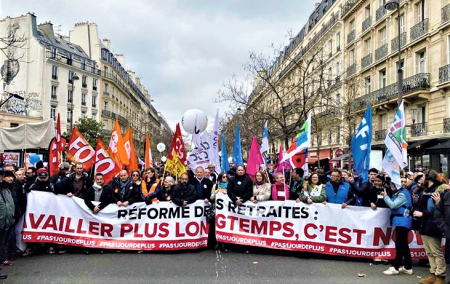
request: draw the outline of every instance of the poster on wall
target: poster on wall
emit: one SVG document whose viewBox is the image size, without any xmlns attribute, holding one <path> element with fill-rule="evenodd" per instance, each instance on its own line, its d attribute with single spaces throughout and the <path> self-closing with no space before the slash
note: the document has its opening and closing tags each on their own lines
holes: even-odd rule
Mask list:
<svg viewBox="0 0 450 284">
<path fill-rule="evenodd" d="M 10 164 L 14 165 L 18 167 L 20 163 L 20 152 L 6 152 L 2 155 L 4 155 L 4 158 L 3 163 L 6 164 Z"/>
<path fill-rule="evenodd" d="M 31 152 L 29 153 L 25 153 L 24 158 L 24 167 L 26 167 L 26 168 L 35 166 L 34 164 L 30 163 L 29 158 L 32 155 L 37 153 L 33 153 Z M 43 156 L 42 154 L 38 154 L 40 157 L 41 161 L 43 160 Z"/>
</svg>

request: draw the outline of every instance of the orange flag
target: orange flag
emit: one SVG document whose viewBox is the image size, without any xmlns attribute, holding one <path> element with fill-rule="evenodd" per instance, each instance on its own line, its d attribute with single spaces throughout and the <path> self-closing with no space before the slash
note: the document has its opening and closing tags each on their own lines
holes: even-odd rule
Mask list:
<svg viewBox="0 0 450 284">
<path fill-rule="evenodd" d="M 138 166 L 133 139 L 132 136 L 132 131 L 130 126 L 124 136 L 124 142 L 125 148 L 127 152 L 127 155 L 129 159 L 128 173 L 131 175 L 131 171 L 140 169 L 138 167 Z"/>
<path fill-rule="evenodd" d="M 119 165 L 122 169 L 124 165 L 125 166 L 129 165 L 129 161 L 127 153 L 122 136 L 120 128 L 118 121 L 116 118 L 114 127 L 112 132 L 108 150 L 111 156 Z"/>
<path fill-rule="evenodd" d="M 85 171 L 89 171 L 91 168 L 94 161 L 94 156 L 95 152 L 89 143 L 76 127 L 74 127 L 72 132 L 67 151 L 66 156 L 69 160 L 75 163 L 79 162 L 83 163 L 83 167 Z"/>
<path fill-rule="evenodd" d="M 97 144 L 95 152 L 95 173 L 102 173 L 104 180 L 105 184 L 107 184 L 119 173 L 121 169 L 109 155 L 107 150 L 101 138 L 97 138 Z"/>
<path fill-rule="evenodd" d="M 149 168 L 149 167 L 153 168 L 153 160 L 151 151 L 150 142 L 148 134 L 146 134 L 145 159 L 145 168 Z"/>
</svg>

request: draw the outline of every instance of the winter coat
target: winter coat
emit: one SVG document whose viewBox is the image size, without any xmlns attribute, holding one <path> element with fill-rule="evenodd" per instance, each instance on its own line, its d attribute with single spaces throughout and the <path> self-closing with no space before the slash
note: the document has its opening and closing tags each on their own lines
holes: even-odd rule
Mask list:
<svg viewBox="0 0 450 284">
<path fill-rule="evenodd" d="M 183 206 L 183 202 L 187 200 L 188 204 L 195 202 L 197 199 L 197 192 L 194 186 L 188 183 L 189 184 L 178 184 L 178 185 L 174 187 L 173 191 L 172 200 L 176 205 Z"/>
<path fill-rule="evenodd" d="M 440 202 L 436 205 L 434 213 L 434 218 L 436 226 L 437 226 L 441 233 L 443 233 L 446 238 L 450 240 L 450 191 L 445 191 L 441 193 L 441 198 Z"/>
<path fill-rule="evenodd" d="M 441 184 L 436 181 L 432 186 L 428 188 L 421 192 L 418 199 L 417 206 L 414 210 L 422 212 L 423 216 L 420 219 L 420 227 L 419 231 L 421 235 L 436 237 L 442 237 L 442 233 L 439 229 L 434 219 L 435 204 L 431 196 Z"/>
<path fill-rule="evenodd" d="M 193 185 L 196 190 L 197 194 L 197 199 L 202 199 L 202 200 L 206 199 L 210 199 L 211 192 L 214 184 L 213 183 L 210 179 L 206 178 L 203 178 L 200 182 L 197 178 L 193 178 L 188 182 L 192 185 Z"/>
<path fill-rule="evenodd" d="M 0 229 L 1 231 L 5 231 L 7 230 L 14 224 L 15 220 L 15 207 L 13 198 L 11 192 L 10 188 L 11 186 L 5 182 L 3 182 L 0 188 Z"/>
<path fill-rule="evenodd" d="M 102 192 L 101 192 L 98 206 L 100 210 L 112 203 L 112 190 L 108 185 L 104 185 L 102 188 Z M 95 205 L 91 202 L 95 200 L 95 194 L 96 190 L 92 185 L 87 191 L 84 197 L 84 201 L 87 206 L 92 210 L 95 208 Z"/>
<path fill-rule="evenodd" d="M 117 178 L 112 179 L 108 185 L 112 190 L 112 201 L 117 204 L 117 202 L 124 202 L 128 201 L 130 205 L 136 202 L 140 202 L 140 187 L 139 187 L 129 179 L 129 182 L 125 188 L 125 190 L 124 194 L 122 194 L 121 189 L 120 178 L 116 177 Z"/>
<path fill-rule="evenodd" d="M 257 197 L 256 198 L 256 200 L 261 201 L 269 200 L 271 196 L 271 184 L 269 183 L 263 183 L 262 185 L 258 186 L 254 185 L 253 188 L 253 196 Z"/>
<path fill-rule="evenodd" d="M 58 188 L 58 193 L 60 194 L 64 194 L 71 193 L 78 197 L 83 198 L 87 191 L 92 185 L 92 182 L 87 173 L 83 172 L 82 177 L 80 178 L 82 181 L 82 187 L 80 192 L 75 192 L 74 185 L 75 177 L 76 177 L 75 173 L 73 173 L 68 176 L 63 178 L 59 187 Z"/>
<path fill-rule="evenodd" d="M 311 184 L 307 184 L 307 185 L 306 189 L 302 190 L 300 197 L 301 201 L 306 203 L 309 198 L 315 203 L 319 203 L 323 202 L 327 200 L 326 190 L 324 185 L 320 184 L 321 185 L 315 185 L 314 188 Z"/>
<path fill-rule="evenodd" d="M 227 193 L 230 198 L 232 202 L 236 202 L 237 198 L 241 199 L 244 202 L 248 201 L 253 194 L 253 183 L 251 179 L 249 178 L 247 174 L 243 174 L 245 175 L 236 175 L 233 179 L 229 180 L 227 188 Z"/>
<path fill-rule="evenodd" d="M 289 200 L 290 196 L 290 192 L 289 187 L 287 184 L 281 184 L 277 182 L 275 182 L 272 186 L 272 200 L 276 201 L 279 200 L 278 197 L 278 193 L 277 186 L 284 186 L 284 188 L 285 200 Z"/>
</svg>

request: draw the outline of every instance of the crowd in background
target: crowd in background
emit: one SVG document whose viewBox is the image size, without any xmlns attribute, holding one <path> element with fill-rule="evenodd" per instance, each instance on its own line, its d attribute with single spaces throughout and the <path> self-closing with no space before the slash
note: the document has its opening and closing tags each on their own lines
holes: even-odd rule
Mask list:
<svg viewBox="0 0 450 284">
<path fill-rule="evenodd" d="M 450 235 L 450 230 L 446 230 L 450 223 L 450 192 L 448 195 L 448 183 L 444 176 L 433 170 L 425 172 L 420 167 L 414 172 L 401 172 L 401 186 L 397 188 L 390 178 L 376 169 L 369 169 L 368 180 L 364 182 L 360 175 L 354 175 L 351 171 L 336 169 L 327 172 L 322 168 L 317 168 L 306 173 L 300 168 L 272 173 L 261 169 L 251 179 L 243 165 L 237 166 L 231 163 L 229 172 L 216 173 L 214 163 L 205 168 L 199 167 L 192 171 L 188 171 L 176 179 L 157 167 L 128 172 L 124 169 L 106 185 L 103 175 L 98 173 L 92 176 L 85 172 L 81 163 L 73 164 L 61 163 L 58 175 L 51 176 L 44 167 L 17 168 L 8 164 L 0 168 L 0 261 L 3 266 L 14 265 L 14 260 L 20 255 L 26 256 L 41 250 L 54 254 L 78 249 L 64 246 L 29 244 L 23 252 L 16 247 L 16 236 L 14 229 L 26 210 L 27 194 L 31 190 L 48 192 L 82 198 L 89 209 L 96 214 L 113 202 L 119 206 L 128 206 L 137 202 L 144 202 L 149 205 L 155 202 L 172 202 L 181 207 L 199 200 L 212 204 L 209 221 L 210 225 L 208 246 L 226 250 L 231 247 L 224 244 L 216 243 L 214 225 L 214 206 L 216 195 L 220 193 L 226 194 L 238 206 L 247 201 L 255 203 L 268 200 L 280 201 L 291 200 L 304 203 L 339 204 L 343 210 L 349 205 L 366 207 L 372 210 L 379 208 L 390 208 L 392 213 L 390 220 L 392 226 L 396 228 L 396 255 L 391 267 L 384 271 L 385 275 L 413 274 L 411 256 L 408 244 L 408 235 L 411 230 L 419 231 L 422 237 L 430 266 L 430 274 L 427 278 L 421 279 L 419 283 L 445 283 L 446 263 L 441 247 L 442 234 Z M 0 279 L 6 278 L 6 274 L 0 272 Z M 80 249 L 88 254 L 90 250 Z"/>
</svg>

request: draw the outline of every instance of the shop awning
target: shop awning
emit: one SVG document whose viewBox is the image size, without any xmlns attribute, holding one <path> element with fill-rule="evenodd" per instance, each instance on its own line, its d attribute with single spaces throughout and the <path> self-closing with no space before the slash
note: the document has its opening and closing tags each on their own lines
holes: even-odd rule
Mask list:
<svg viewBox="0 0 450 284">
<path fill-rule="evenodd" d="M 420 145 L 422 149 L 422 145 L 427 143 L 433 140 L 436 140 L 434 139 L 423 139 L 425 140 L 421 140 L 413 142 L 410 144 L 408 144 L 408 148 L 406 149 L 410 150 L 414 149 L 418 147 Z"/>
<path fill-rule="evenodd" d="M 346 154 L 344 154 L 340 156 L 334 158 L 329 161 L 333 162 L 337 162 L 339 161 L 348 159 L 349 155 L 348 153 Z"/>
<path fill-rule="evenodd" d="M 437 150 L 446 149 L 450 149 L 450 140 L 446 140 L 448 141 L 444 141 L 432 147 L 428 148 L 428 150 Z"/>
</svg>

